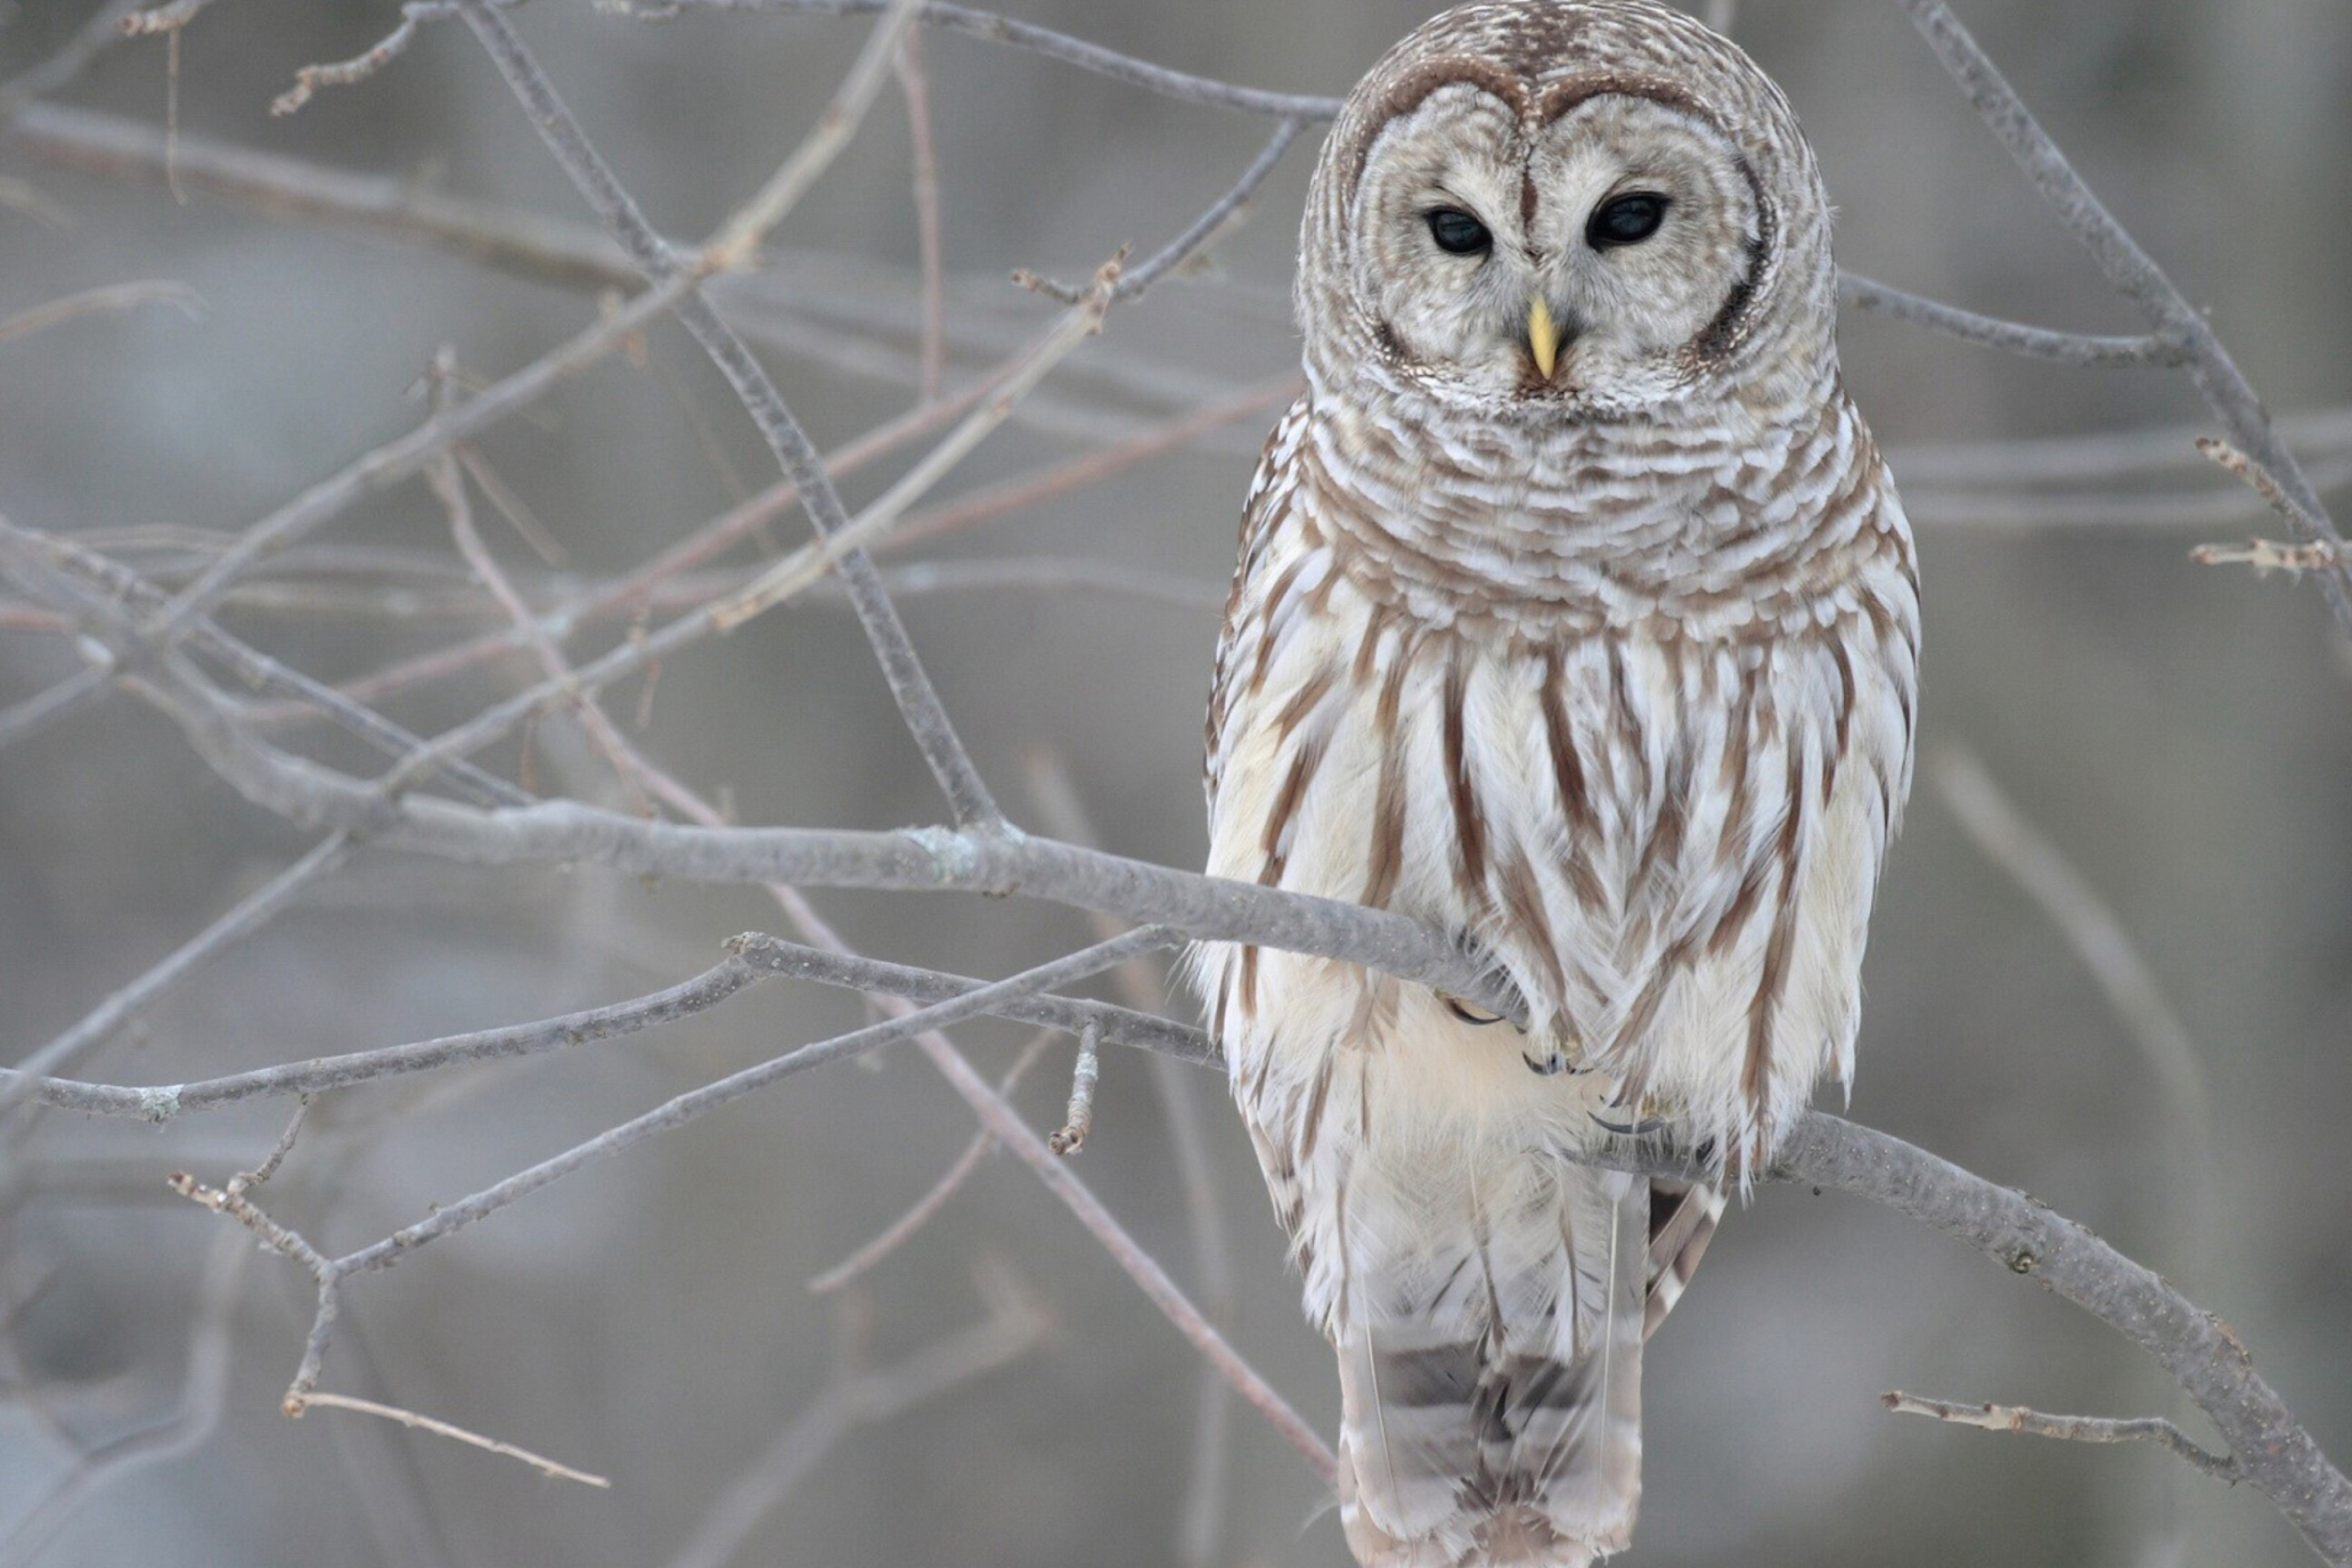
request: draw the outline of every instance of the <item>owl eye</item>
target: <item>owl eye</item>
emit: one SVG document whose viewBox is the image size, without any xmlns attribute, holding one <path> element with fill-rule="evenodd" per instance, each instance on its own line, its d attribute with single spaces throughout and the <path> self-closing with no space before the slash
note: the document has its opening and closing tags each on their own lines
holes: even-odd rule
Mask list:
<svg viewBox="0 0 2352 1568">
<path fill-rule="evenodd" d="M 1586 240 L 1594 250 L 1604 250 L 1618 246 L 1635 244 L 1651 237 L 1661 226 L 1670 199 L 1656 193 L 1638 192 L 1617 196 L 1597 207 L 1587 223 Z"/>
<path fill-rule="evenodd" d="M 1443 250 L 1456 255 L 1480 253 L 1492 248 L 1492 236 L 1485 225 L 1473 215 L 1456 208 L 1444 207 L 1432 210 L 1426 217 L 1433 239 Z"/>
</svg>

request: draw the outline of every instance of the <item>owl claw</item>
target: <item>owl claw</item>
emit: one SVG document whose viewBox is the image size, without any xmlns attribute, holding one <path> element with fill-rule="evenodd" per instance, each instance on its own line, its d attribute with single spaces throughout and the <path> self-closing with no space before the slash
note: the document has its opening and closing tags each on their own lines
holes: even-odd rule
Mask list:
<svg viewBox="0 0 2352 1568">
<path fill-rule="evenodd" d="M 1522 1058 L 1529 1069 L 1539 1077 L 1551 1077 L 1564 1073 L 1576 1073 L 1585 1069 L 1575 1068 L 1566 1056 L 1555 1052 L 1539 1058 L 1523 1051 Z"/>
<path fill-rule="evenodd" d="M 1458 1019 L 1474 1026 L 1485 1026 L 1504 1021 L 1504 1016 L 1475 1005 L 1452 995 L 1441 993 L 1438 996 L 1451 1014 Z"/>
<path fill-rule="evenodd" d="M 1612 1122 L 1597 1113 L 1590 1113 L 1592 1122 L 1610 1132 L 1622 1136 L 1644 1136 L 1666 1128 L 1669 1124 L 1664 1118 L 1653 1117 L 1624 1124 Z"/>
</svg>

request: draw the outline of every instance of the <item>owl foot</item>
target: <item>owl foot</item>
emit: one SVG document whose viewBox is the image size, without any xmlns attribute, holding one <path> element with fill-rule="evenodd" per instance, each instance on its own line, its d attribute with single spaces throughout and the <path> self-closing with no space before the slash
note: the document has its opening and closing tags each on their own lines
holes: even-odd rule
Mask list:
<svg viewBox="0 0 2352 1568">
<path fill-rule="evenodd" d="M 1451 1014 L 1458 1019 L 1474 1026 L 1485 1026 L 1505 1021 L 1505 1016 L 1481 1007 L 1447 994 L 1439 993 L 1438 997 Z"/>
<path fill-rule="evenodd" d="M 1612 1121 L 1596 1112 L 1590 1113 L 1591 1121 L 1598 1126 L 1613 1134 L 1633 1137 L 1646 1137 L 1662 1131 L 1670 1125 L 1664 1118 L 1653 1116 L 1622 1124 Z"/>
</svg>

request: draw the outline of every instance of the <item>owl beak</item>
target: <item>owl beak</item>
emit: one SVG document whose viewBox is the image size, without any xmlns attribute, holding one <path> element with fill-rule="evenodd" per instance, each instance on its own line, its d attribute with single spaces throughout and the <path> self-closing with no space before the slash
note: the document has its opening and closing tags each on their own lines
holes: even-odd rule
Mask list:
<svg viewBox="0 0 2352 1568">
<path fill-rule="evenodd" d="M 1546 300 L 1538 295 L 1532 302 L 1528 321 L 1528 339 L 1539 376 L 1547 383 L 1552 378 L 1557 360 L 1560 334 Z"/>
</svg>

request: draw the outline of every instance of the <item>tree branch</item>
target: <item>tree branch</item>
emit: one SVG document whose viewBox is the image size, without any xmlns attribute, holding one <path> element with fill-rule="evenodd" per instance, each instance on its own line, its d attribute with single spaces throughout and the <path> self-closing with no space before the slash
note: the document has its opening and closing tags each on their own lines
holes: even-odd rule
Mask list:
<svg viewBox="0 0 2352 1568">
<path fill-rule="evenodd" d="M 2245 1477 L 2288 1517 L 2324 1561 L 2340 1567 L 2352 1562 L 2352 1487 L 2254 1368 L 2243 1342 L 2221 1318 L 2197 1308 L 2155 1273 L 2125 1258 L 2081 1226 L 2016 1191 L 2000 1186 L 1889 1136 L 1815 1112 L 1801 1120 L 1770 1173 L 1778 1179 L 1838 1188 L 1887 1205 L 1980 1251 L 2103 1320 L 2158 1360 L 2218 1429 Z"/>
<path fill-rule="evenodd" d="M 2107 336 L 2070 333 L 2004 321 L 1929 300 L 1842 269 L 1839 275 L 1840 297 L 1856 309 L 1919 325 L 1967 342 L 2023 356 L 2080 366 L 2168 368 L 2185 363 L 2186 352 L 2181 344 L 2160 333 L 2128 336 Z"/>
<path fill-rule="evenodd" d="M 850 520 L 813 443 L 748 348 L 701 297 L 698 284 L 708 267 L 740 264 L 759 235 L 782 214 L 772 198 L 755 211 L 756 225 L 731 219 L 710 254 L 686 268 L 647 221 L 585 135 L 510 24 L 486 0 L 455 0 L 558 161 L 605 227 L 662 294 L 673 293 L 676 313 L 729 382 L 770 447 L 820 537 L 829 538 L 849 529 Z M 908 728 L 950 804 L 958 826 L 993 831 L 1003 827 L 1002 815 L 972 763 L 865 552 L 852 548 L 842 556 L 837 567 Z"/>
<path fill-rule="evenodd" d="M 2340 629 L 2352 637 L 2352 563 L 2343 559 L 2343 543 L 2317 493 L 2273 425 L 2267 411 L 2209 323 L 2094 194 L 1942 0 L 1899 0 L 1937 58 L 2030 180 L 2086 248 L 2114 288 L 2140 309 L 2158 336 L 2178 344 L 2193 382 L 2238 446 L 2271 474 L 2299 510 L 2307 542 L 2326 544 L 2336 557 L 2319 575 Z"/>
<path fill-rule="evenodd" d="M 2020 1406 L 1986 1404 L 1964 1405 L 1891 1391 L 1880 1396 L 1886 1408 L 1896 1413 L 1929 1415 L 1947 1422 L 1994 1431 L 2020 1432 L 2055 1439 L 2101 1444 L 2142 1441 L 2157 1441 L 2199 1470 L 2234 1484 L 2241 1477 L 2235 1460 L 2208 1452 L 2189 1439 L 2172 1421 L 2159 1417 L 2121 1419 L 2048 1415 Z"/>
</svg>

